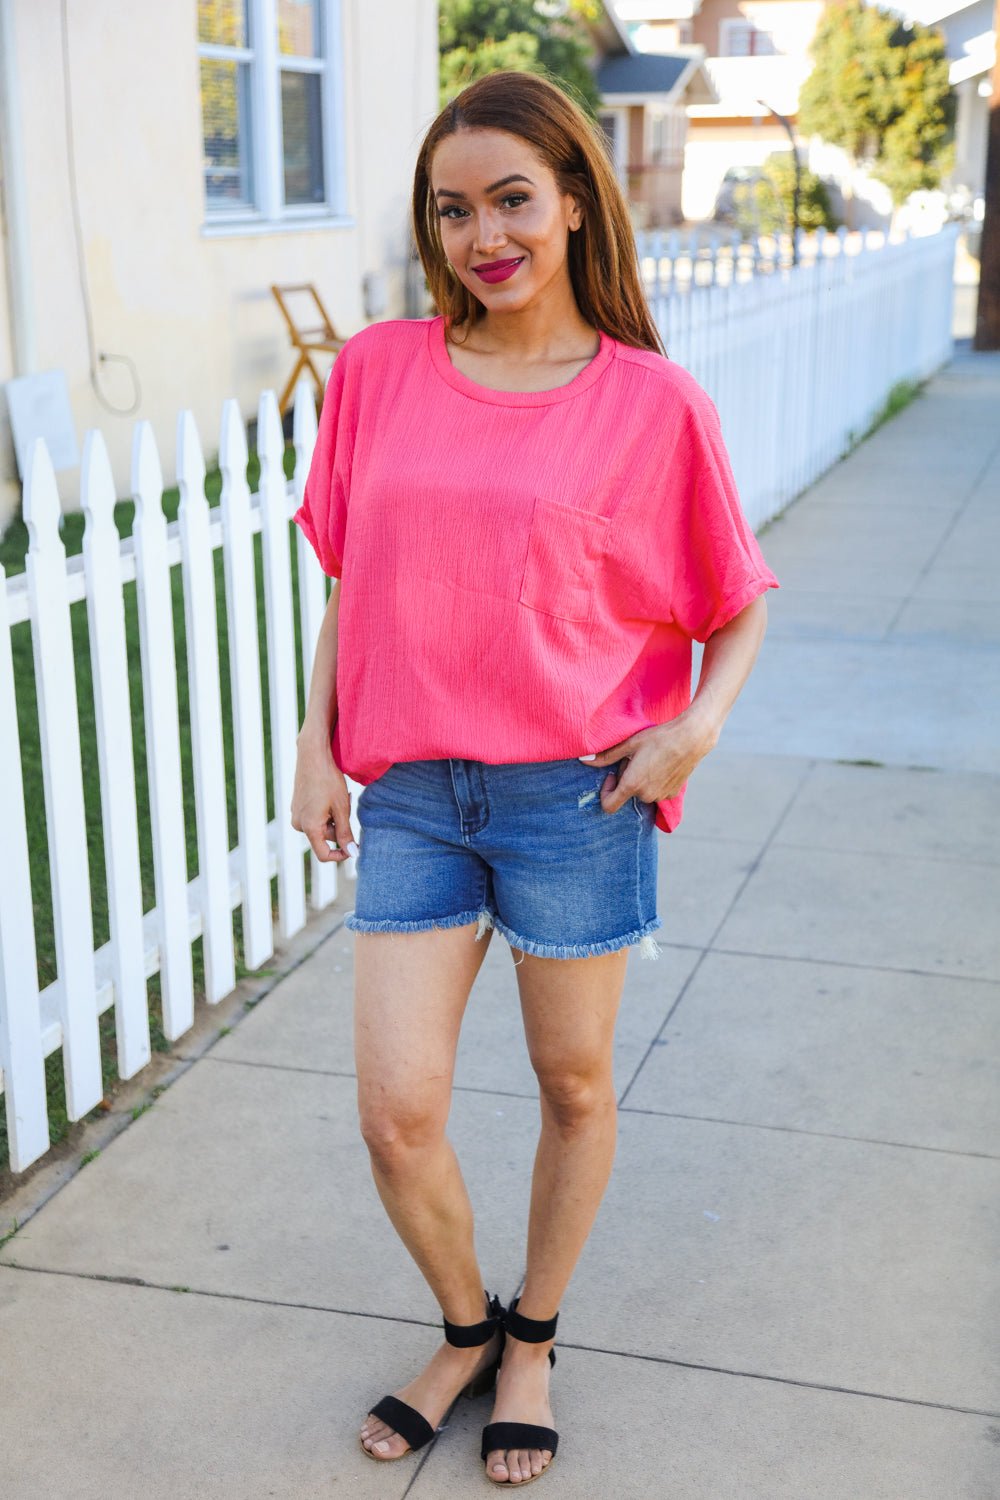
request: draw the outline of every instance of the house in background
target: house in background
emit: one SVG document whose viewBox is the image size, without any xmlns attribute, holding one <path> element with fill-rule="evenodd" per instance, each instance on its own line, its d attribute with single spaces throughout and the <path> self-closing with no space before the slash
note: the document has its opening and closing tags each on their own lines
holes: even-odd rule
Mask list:
<svg viewBox="0 0 1000 1500">
<path fill-rule="evenodd" d="M 338 332 L 347 336 L 373 318 L 405 314 L 410 263 L 409 196 L 417 144 L 438 109 L 437 0 L 189 0 L 129 6 L 110 0 L 63 7 L 58 0 L 0 0 L 0 151 L 4 274 L 0 282 L 0 385 L 13 377 L 51 371 L 64 373 L 78 445 L 89 427 L 101 427 L 108 442 L 119 495 L 128 495 L 132 426 L 143 417 L 153 424 L 168 484 L 173 482 L 176 417 L 182 407 L 193 410 L 208 455 L 215 452 L 222 400 L 232 395 L 249 421 L 264 387 L 280 391 L 295 361 L 270 283 L 315 283 Z M 0 530 L 19 504 L 20 490 L 6 403 L 0 400 Z M 69 466 L 57 475 L 65 506 L 79 505 L 79 466 Z"/>
<path fill-rule="evenodd" d="M 703 48 L 670 49 L 671 56 L 640 48 L 626 24 L 623 14 L 629 7 L 607 1 L 602 18 L 590 28 L 596 48 L 593 74 L 603 97 L 598 117 L 606 135 L 617 175 L 632 209 L 635 228 L 678 225 L 682 220 L 682 187 L 689 108 L 694 105 L 710 102 L 716 97 L 703 65 Z"/>
<path fill-rule="evenodd" d="M 993 0 L 898 0 L 883 0 L 886 8 L 896 12 L 904 22 L 914 21 L 937 28 L 944 35 L 949 65 L 949 80 L 957 100 L 955 127 L 955 163 L 938 190 L 915 193 L 897 215 L 897 222 L 933 231 L 947 218 L 950 209 L 965 210 L 981 222 L 983 211 L 991 74 L 996 53 Z M 860 169 L 852 169 L 844 153 L 814 137 L 809 144 L 809 165 L 814 171 L 843 185 L 851 182 L 857 200 L 867 199 L 869 213 L 858 218 L 859 226 L 872 221 L 871 212 L 882 215 L 880 222 L 885 224 L 893 209 L 887 188 Z"/>
<path fill-rule="evenodd" d="M 824 8 L 824 0 L 613 0 L 618 21 L 633 47 L 678 67 L 685 58 L 697 53 L 715 98 L 687 102 L 681 205 L 686 221 L 710 219 L 725 172 L 734 167 L 758 168 L 772 151 L 790 150 L 787 132 L 766 105 L 797 126 L 799 91 L 814 66 L 809 50 Z M 899 218 L 917 223 L 927 206 L 916 199 L 937 198 L 937 219 L 945 217 L 948 196 L 983 206 L 990 71 L 994 64 L 993 0 L 904 0 L 887 6 L 903 18 L 937 26 L 945 35 L 950 63 L 950 80 L 958 95 L 955 167 L 938 194 L 918 195 Z M 828 182 L 834 211 L 844 217 L 846 196 L 850 196 L 853 227 L 886 227 L 893 212 L 890 191 L 838 148 L 814 136 L 798 142 L 801 162 Z"/>
<path fill-rule="evenodd" d="M 726 171 L 733 166 L 759 167 L 772 151 L 791 149 L 787 133 L 765 104 L 796 124 L 799 89 L 813 67 L 807 51 L 823 9 L 823 0 L 614 0 L 617 13 L 633 44 L 648 54 L 662 54 L 673 62 L 697 56 L 714 97 L 688 102 L 684 150 L 681 207 L 685 221 L 709 220 Z"/>
</svg>

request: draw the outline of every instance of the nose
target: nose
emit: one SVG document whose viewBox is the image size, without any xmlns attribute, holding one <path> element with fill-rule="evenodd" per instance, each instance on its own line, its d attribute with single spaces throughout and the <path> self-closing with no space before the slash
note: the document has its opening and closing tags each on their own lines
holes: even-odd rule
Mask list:
<svg viewBox="0 0 1000 1500">
<path fill-rule="evenodd" d="M 474 243 L 474 252 L 488 254 L 492 253 L 505 244 L 506 238 L 501 226 L 496 221 L 491 211 L 487 211 L 483 214 L 477 216 Z"/>
</svg>

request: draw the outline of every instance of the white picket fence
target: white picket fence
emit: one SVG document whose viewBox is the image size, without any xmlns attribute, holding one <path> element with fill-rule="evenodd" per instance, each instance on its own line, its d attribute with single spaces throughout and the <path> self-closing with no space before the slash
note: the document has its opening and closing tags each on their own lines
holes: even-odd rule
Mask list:
<svg viewBox="0 0 1000 1500">
<path fill-rule="evenodd" d="M 26 574 L 0 581 L 0 1060 L 12 1171 L 23 1171 L 50 1146 L 43 1059 L 61 1048 L 68 1117 L 77 1121 L 103 1098 L 98 1018 L 114 1005 L 118 1074 L 131 1078 L 151 1059 L 146 979 L 160 975 L 164 1034 L 174 1041 L 194 1023 L 192 942 L 203 936 L 206 1000 L 214 1004 L 235 985 L 233 911 L 241 908 L 246 965 L 253 971 L 273 953 L 270 879 L 278 877 L 278 931 L 287 940 L 306 920 L 305 839 L 289 823 L 298 716 L 289 519 L 299 502 L 316 437 L 313 393 L 300 385 L 294 412 L 295 477 L 285 480 L 284 443 L 273 391 L 262 394 L 258 414 L 259 492 L 248 491 L 246 432 L 235 400 L 224 406 L 220 441 L 221 505 L 211 510 L 205 498 L 205 465 L 192 414 L 181 413 L 177 428 L 178 521 L 165 523 L 161 466 L 149 423 L 135 427 L 131 487 L 137 503 L 132 537 L 121 542 L 114 524 L 115 493 L 105 443 L 97 430 L 87 433 L 82 466 L 83 556 L 67 559 L 58 528 L 60 504 L 45 444 L 37 442 L 24 491 L 30 545 Z M 676 298 L 652 300 L 670 357 L 688 369 L 715 399 L 746 512 L 758 527 L 829 466 L 870 421 L 897 380 L 924 378 L 949 358 L 955 225 L 940 234 Z M 30 621 L 37 696 L 58 978 L 40 992 L 10 630 Z M 95 952 L 70 605 L 86 600 L 97 737 L 111 939 Z M 123 588 L 136 582 L 156 904 L 143 912 Z M 171 571 L 182 573 L 199 875 L 187 880 Z M 237 846 L 229 849 L 213 555 L 222 547 L 236 778 Z M 328 587 L 308 543 L 296 530 L 302 665 L 307 683 Z M 253 537 L 262 543 L 268 703 L 262 703 Z M 319 911 L 337 897 L 339 868 L 310 857 L 310 904 Z M 267 821 L 265 726 L 270 728 L 274 819 Z"/>
<path fill-rule="evenodd" d="M 844 225 L 834 231 L 797 229 L 794 244 L 789 232 L 745 235 L 737 229 L 711 222 L 685 230 L 655 229 L 637 231 L 635 236 L 644 288 L 651 301 L 667 295 L 681 295 L 710 286 L 745 282 L 755 276 L 777 274 L 792 267 L 795 259 L 801 266 L 822 259 L 867 253 L 907 239 L 911 232 L 908 225 L 890 236 L 885 230 L 869 228 L 850 232 Z"/>
<path fill-rule="evenodd" d="M 772 275 L 703 288 L 689 296 L 651 296 L 650 306 L 670 357 L 688 370 L 714 399 L 746 515 L 756 529 L 773 517 L 843 455 L 872 422 L 897 382 L 925 379 L 951 357 L 955 247 L 962 226 L 949 223 L 938 234 L 859 248 L 858 253 L 816 258 Z"/>
<path fill-rule="evenodd" d="M 43 1059 L 61 1047 L 68 1117 L 77 1121 L 103 1098 L 98 1021 L 114 1004 L 118 1073 L 129 1079 L 151 1059 L 146 977 L 160 973 L 164 1036 L 173 1041 L 194 1021 L 192 942 L 202 935 L 207 1000 L 215 1003 L 235 987 L 233 910 L 242 907 L 244 963 L 257 970 L 273 952 L 271 878 L 278 875 L 278 930 L 286 940 L 306 924 L 305 837 L 289 824 L 298 717 L 289 517 L 298 504 L 316 436 L 313 392 L 303 383 L 297 392 L 294 416 L 295 478 L 289 485 L 283 470 L 284 441 L 274 392 L 262 395 L 258 414 L 259 491 L 253 498 L 247 485 L 247 434 L 235 400 L 225 403 L 220 441 L 221 505 L 212 511 L 205 497 L 205 463 L 192 415 L 181 413 L 177 430 L 178 521 L 165 523 L 161 466 L 149 423 L 136 424 L 131 488 L 137 502 L 132 537 L 121 541 L 114 524 L 115 490 L 103 436 L 94 429 L 86 437 L 82 464 L 83 556 L 67 559 L 58 528 L 60 505 L 49 453 L 38 439 L 25 484 L 24 513 L 31 538 L 25 574 L 0 581 L 0 1053 L 12 1171 L 22 1171 L 49 1148 Z M 39 992 L 10 628 L 30 620 L 38 707 L 58 979 Z M 86 599 L 109 904 L 110 940 L 95 953 L 70 605 Z M 156 906 L 143 912 L 123 590 L 130 579 L 136 583 Z M 182 569 L 199 874 L 187 879 L 177 686 L 170 574 L 178 563 Z M 229 850 L 213 551 L 223 551 L 239 839 Z M 306 681 L 329 591 L 311 549 L 297 530 L 302 663 Z M 274 819 L 267 821 L 264 735 L 253 536 L 262 538 Z M 310 903 L 317 911 L 336 899 L 339 867 L 311 856 Z"/>
</svg>

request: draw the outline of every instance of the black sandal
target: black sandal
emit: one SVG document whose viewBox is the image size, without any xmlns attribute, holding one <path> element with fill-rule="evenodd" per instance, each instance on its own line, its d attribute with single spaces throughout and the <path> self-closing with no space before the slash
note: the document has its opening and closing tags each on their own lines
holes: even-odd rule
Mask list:
<svg viewBox="0 0 1000 1500">
<path fill-rule="evenodd" d="M 485 1463 L 489 1453 L 496 1450 L 527 1449 L 545 1449 L 551 1452 L 551 1459 L 538 1474 L 517 1482 L 516 1488 L 531 1482 L 546 1472 L 554 1460 L 559 1439 L 557 1431 L 540 1425 L 515 1422 L 493 1422 L 484 1427 L 482 1438 L 481 1459 Z M 503 1319 L 504 1333 L 527 1343 L 542 1343 L 554 1338 L 559 1314 L 548 1320 L 529 1319 L 516 1311 L 519 1298 L 515 1298 Z M 513 1485 L 512 1480 L 496 1480 L 486 1472 L 491 1483 L 499 1485 Z M 555 1349 L 549 1351 L 549 1365 L 554 1366 L 556 1362 Z"/>
<path fill-rule="evenodd" d="M 383 1421 L 408 1443 L 408 1449 L 393 1458 L 377 1458 L 360 1438 L 362 1451 L 377 1462 L 392 1462 L 422 1448 L 436 1436 L 436 1431 L 419 1411 L 393 1395 L 386 1395 L 370 1410 L 369 1415 Z M 484 1293 L 489 1316 L 481 1322 L 473 1325 L 455 1325 L 444 1318 L 443 1325 L 446 1341 L 454 1347 L 468 1348 L 485 1345 L 498 1330 L 503 1334 L 505 1310 L 497 1297 Z M 493 1389 L 500 1362 L 499 1353 L 496 1361 L 478 1374 L 459 1393 L 470 1400 Z"/>
</svg>

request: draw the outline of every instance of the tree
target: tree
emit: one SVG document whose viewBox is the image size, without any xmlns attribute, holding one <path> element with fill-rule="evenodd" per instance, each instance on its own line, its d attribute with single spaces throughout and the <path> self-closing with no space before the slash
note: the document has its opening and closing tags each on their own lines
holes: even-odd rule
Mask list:
<svg viewBox="0 0 1000 1500">
<path fill-rule="evenodd" d="M 994 63 L 992 73 L 992 91 L 989 108 L 984 214 L 980 247 L 980 280 L 977 307 L 977 320 L 973 343 L 974 350 L 1000 350 L 1000 57 Z M 996 34 L 1000 39 L 1000 0 L 995 0 L 994 27 Z"/>
<path fill-rule="evenodd" d="M 439 0 L 440 107 L 474 79 L 507 68 L 553 76 L 588 114 L 595 115 L 601 97 L 588 64 L 594 50 L 584 21 L 596 19 L 601 9 L 599 0 Z"/>
<path fill-rule="evenodd" d="M 844 150 L 854 165 L 867 165 L 870 175 L 888 186 L 895 209 L 915 190 L 937 188 L 953 164 L 956 99 L 949 86 L 945 38 L 937 28 L 902 21 L 897 14 L 861 0 L 832 0 L 825 8 L 809 51 L 815 64 L 799 95 L 799 126 L 804 135 L 816 134 Z M 852 197 L 847 193 L 848 222 Z"/>
</svg>

